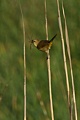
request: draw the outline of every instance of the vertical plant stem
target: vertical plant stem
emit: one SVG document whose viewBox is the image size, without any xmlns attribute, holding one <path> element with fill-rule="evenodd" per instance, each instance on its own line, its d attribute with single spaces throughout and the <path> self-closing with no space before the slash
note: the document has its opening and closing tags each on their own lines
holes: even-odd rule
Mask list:
<svg viewBox="0 0 80 120">
<path fill-rule="evenodd" d="M 46 0 L 45 1 L 45 22 L 46 34 L 46 38 L 48 41 L 48 28 L 47 15 L 47 9 L 46 4 Z"/>
<path fill-rule="evenodd" d="M 24 20 L 22 8 L 19 0 L 20 11 L 21 11 L 22 20 L 23 32 L 24 45 L 24 120 L 26 120 L 26 52 L 25 39 L 26 41 L 25 37 L 25 33 Z"/>
<path fill-rule="evenodd" d="M 52 93 L 51 80 L 51 76 L 50 63 L 50 56 L 48 51 L 47 55 L 48 59 L 47 60 L 48 72 L 49 85 L 49 90 L 50 102 L 51 115 L 52 120 L 54 120 L 54 116 L 53 105 L 52 97 Z"/>
<path fill-rule="evenodd" d="M 25 42 L 25 38 L 24 40 L 24 120 L 26 120 L 26 53 Z"/>
<path fill-rule="evenodd" d="M 77 110 L 76 101 L 75 92 L 74 81 L 73 72 L 71 58 L 70 49 L 69 40 L 68 31 L 66 19 L 64 8 L 63 3 L 62 4 L 63 16 L 64 16 L 65 24 L 65 30 L 66 42 L 68 54 L 70 66 L 71 76 L 72 82 L 72 86 L 73 100 L 74 104 L 75 116 L 75 120 L 77 120 Z"/>
<path fill-rule="evenodd" d="M 54 116 L 53 107 L 52 94 L 51 81 L 51 75 L 50 62 L 50 55 L 48 50 L 47 55 L 47 60 L 48 72 L 49 86 L 49 90 L 50 102 L 51 116 L 52 120 L 54 120 Z M 45 18 L 46 26 L 45 24 L 46 30 L 46 38 L 48 41 L 48 29 L 47 16 L 47 11 L 46 4 L 46 0 L 45 1 Z"/>
<path fill-rule="evenodd" d="M 57 0 L 58 14 L 58 19 L 60 31 L 61 35 L 62 47 L 63 52 L 64 66 L 66 78 L 67 91 L 68 101 L 68 105 L 70 111 L 70 91 L 69 84 L 68 73 L 66 59 L 65 48 L 63 34 L 62 26 L 61 19 L 60 10 L 59 5 L 59 1 Z"/>
</svg>

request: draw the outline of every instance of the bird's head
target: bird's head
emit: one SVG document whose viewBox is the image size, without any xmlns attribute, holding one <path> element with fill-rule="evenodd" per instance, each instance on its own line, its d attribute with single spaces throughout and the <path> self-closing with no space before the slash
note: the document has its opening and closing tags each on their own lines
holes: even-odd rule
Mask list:
<svg viewBox="0 0 80 120">
<path fill-rule="evenodd" d="M 36 48 L 37 46 L 40 41 L 35 39 L 36 40 L 31 40 L 31 44 L 35 44 L 34 45 Z"/>
<path fill-rule="evenodd" d="M 39 40 L 38 40 L 34 39 L 36 40 L 31 40 L 30 43 L 30 49 L 32 44 L 33 44 L 36 48 L 39 42 Z"/>
</svg>

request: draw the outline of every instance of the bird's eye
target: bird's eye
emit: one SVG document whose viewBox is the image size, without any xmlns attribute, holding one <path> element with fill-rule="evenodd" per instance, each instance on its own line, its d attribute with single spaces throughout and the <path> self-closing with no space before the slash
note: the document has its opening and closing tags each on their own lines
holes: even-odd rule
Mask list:
<svg viewBox="0 0 80 120">
<path fill-rule="evenodd" d="M 37 41 L 35 40 L 33 40 L 33 43 Z"/>
</svg>

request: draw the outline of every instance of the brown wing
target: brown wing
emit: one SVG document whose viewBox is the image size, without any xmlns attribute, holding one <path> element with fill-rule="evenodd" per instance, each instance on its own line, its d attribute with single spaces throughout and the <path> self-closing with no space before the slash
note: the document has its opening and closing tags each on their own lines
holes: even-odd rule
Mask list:
<svg viewBox="0 0 80 120">
<path fill-rule="evenodd" d="M 49 42 L 50 41 L 45 40 L 41 40 L 37 46 L 38 49 L 45 48 L 43 47 L 48 46 Z"/>
</svg>

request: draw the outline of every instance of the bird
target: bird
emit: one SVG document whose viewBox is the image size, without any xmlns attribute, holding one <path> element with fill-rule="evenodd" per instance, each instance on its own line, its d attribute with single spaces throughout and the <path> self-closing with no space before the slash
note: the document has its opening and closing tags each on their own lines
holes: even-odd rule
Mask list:
<svg viewBox="0 0 80 120">
<path fill-rule="evenodd" d="M 31 44 L 32 44 L 39 50 L 47 53 L 48 51 L 51 47 L 54 39 L 57 35 L 58 34 L 54 35 L 54 38 L 53 36 L 51 40 L 39 40 L 37 39 L 31 40 Z"/>
</svg>

